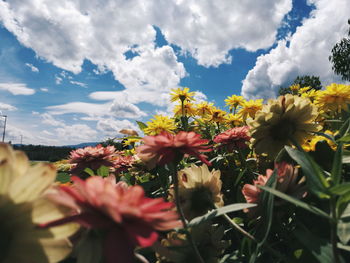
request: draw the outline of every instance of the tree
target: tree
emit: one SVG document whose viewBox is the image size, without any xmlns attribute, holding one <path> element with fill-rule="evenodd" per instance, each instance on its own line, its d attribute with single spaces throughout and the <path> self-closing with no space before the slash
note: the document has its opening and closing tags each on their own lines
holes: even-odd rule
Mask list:
<svg viewBox="0 0 350 263">
<path fill-rule="evenodd" d="M 298 77 L 294 80 L 293 85 L 300 85 L 300 88 L 309 87 L 316 90 L 320 90 L 322 87 L 320 80 L 318 76 L 311 76 L 306 75 L 302 76 L 296 76 Z"/>
<path fill-rule="evenodd" d="M 328 57 L 330 58 L 329 59 L 332 64 L 332 68 L 335 73 L 336 74 L 341 76 L 343 80 L 347 80 L 350 81 L 350 26 L 349 29 L 348 34 L 349 38 L 344 38 L 333 47 L 331 51 L 332 55 Z M 350 25 L 350 18 L 348 21 L 349 27 Z"/>
</svg>

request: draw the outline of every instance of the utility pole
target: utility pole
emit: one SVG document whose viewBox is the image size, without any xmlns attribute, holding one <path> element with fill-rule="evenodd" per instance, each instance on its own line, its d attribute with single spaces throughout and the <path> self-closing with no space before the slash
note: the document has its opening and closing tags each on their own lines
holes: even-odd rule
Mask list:
<svg viewBox="0 0 350 263">
<path fill-rule="evenodd" d="M 20 143 L 22 146 L 23 142 L 23 135 L 20 135 L 21 138 Z"/>
<path fill-rule="evenodd" d="M 0 116 L 4 118 L 4 124 L 3 131 L 2 142 L 4 142 L 5 138 L 6 129 L 7 115 L 0 115 Z"/>
</svg>

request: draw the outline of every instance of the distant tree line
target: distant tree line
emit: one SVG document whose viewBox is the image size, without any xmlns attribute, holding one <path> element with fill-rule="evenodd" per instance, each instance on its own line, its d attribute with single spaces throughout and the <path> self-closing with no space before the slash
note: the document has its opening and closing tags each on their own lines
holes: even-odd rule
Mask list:
<svg viewBox="0 0 350 263">
<path fill-rule="evenodd" d="M 30 160 L 47 161 L 53 162 L 56 161 L 67 158 L 69 154 L 75 148 L 69 147 L 45 146 L 43 145 L 13 145 L 14 149 L 24 151 L 27 155 Z"/>
</svg>

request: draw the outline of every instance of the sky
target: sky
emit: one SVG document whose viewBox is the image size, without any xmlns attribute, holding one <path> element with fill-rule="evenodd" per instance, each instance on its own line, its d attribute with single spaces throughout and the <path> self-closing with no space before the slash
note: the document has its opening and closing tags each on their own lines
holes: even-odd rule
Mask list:
<svg viewBox="0 0 350 263">
<path fill-rule="evenodd" d="M 66 145 L 97 141 L 120 136 L 119 131 L 125 128 L 137 129 L 136 120 L 147 121 L 155 114 L 170 114 L 169 92 L 174 88 L 187 87 L 196 92 L 197 101 L 208 100 L 225 109 L 224 99 L 233 94 L 240 94 L 247 99 L 274 98 L 280 86 L 289 86 L 298 75 L 318 75 L 325 86 L 333 82 L 341 83 L 341 79 L 333 73 L 328 58 L 333 45 L 347 35 L 347 20 L 350 16 L 350 2 L 346 0 L 199 0 L 88 0 L 25 0 L 0 0 L 0 113 L 7 116 L 6 141 L 25 144 Z M 0 131 L 2 131 L 4 117 L 0 117 Z"/>
</svg>

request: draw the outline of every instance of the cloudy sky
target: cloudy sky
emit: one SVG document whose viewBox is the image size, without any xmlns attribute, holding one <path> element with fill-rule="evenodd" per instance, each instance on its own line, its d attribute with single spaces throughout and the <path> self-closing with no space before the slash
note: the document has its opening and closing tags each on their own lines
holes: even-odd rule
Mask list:
<svg viewBox="0 0 350 263">
<path fill-rule="evenodd" d="M 346 35 L 350 4 L 348 0 L 201 0 L 59 0 L 0 0 L 0 111 L 8 116 L 6 140 L 19 143 L 22 135 L 23 143 L 63 145 L 95 141 L 117 136 L 121 128 L 136 128 L 135 120 L 147 120 L 154 114 L 168 111 L 168 93 L 173 88 L 186 86 L 197 93 L 198 100 L 207 99 L 222 107 L 225 97 L 234 94 L 242 94 L 246 99 L 274 97 L 279 86 L 290 84 L 297 75 L 319 75 L 324 85 L 335 81 L 340 83 L 340 78 L 333 74 L 328 59 L 332 46 Z"/>
</svg>

